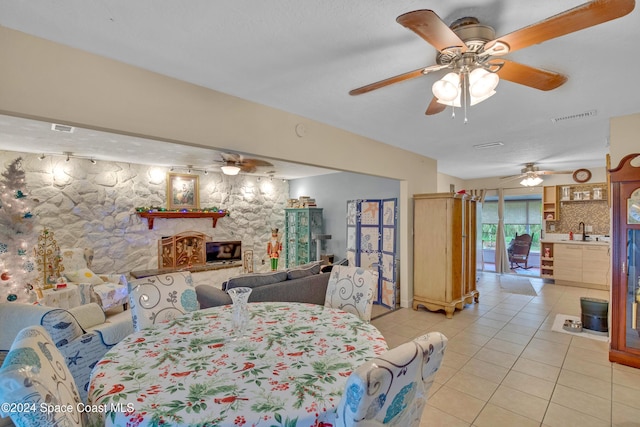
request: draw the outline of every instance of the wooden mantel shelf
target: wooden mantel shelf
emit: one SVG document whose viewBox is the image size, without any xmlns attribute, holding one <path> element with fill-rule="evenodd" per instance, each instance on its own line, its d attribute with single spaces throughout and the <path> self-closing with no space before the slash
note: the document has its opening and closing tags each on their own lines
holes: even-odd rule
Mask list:
<svg viewBox="0 0 640 427">
<path fill-rule="evenodd" d="M 171 219 L 180 218 L 184 219 L 191 218 L 212 218 L 212 227 L 215 228 L 217 223 L 217 220 L 227 215 L 225 212 L 153 212 L 143 212 L 136 212 L 142 218 L 146 218 L 148 221 L 148 228 L 153 230 L 154 218 L 164 218 Z"/>
</svg>

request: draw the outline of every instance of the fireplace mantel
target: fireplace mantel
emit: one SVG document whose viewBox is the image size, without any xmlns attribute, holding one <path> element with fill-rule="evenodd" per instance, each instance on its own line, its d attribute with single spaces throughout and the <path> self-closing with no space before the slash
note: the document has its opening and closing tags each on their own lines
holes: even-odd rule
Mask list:
<svg viewBox="0 0 640 427">
<path fill-rule="evenodd" d="M 146 218 L 148 222 L 148 228 L 153 230 L 154 220 L 155 218 L 176 219 L 201 218 L 212 218 L 212 227 L 216 228 L 217 220 L 227 215 L 227 212 L 175 212 L 161 211 L 153 212 L 143 211 L 136 214 L 142 218 Z"/>
</svg>

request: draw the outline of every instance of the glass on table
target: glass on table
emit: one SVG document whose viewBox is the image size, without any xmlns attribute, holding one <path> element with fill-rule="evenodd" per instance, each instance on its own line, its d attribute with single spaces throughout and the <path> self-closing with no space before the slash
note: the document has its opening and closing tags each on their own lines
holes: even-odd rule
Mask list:
<svg viewBox="0 0 640 427">
<path fill-rule="evenodd" d="M 227 292 L 232 300 L 232 329 L 233 341 L 243 337 L 246 331 L 248 325 L 249 319 L 248 298 L 252 291 L 252 289 L 248 287 L 236 287 L 228 290 Z"/>
</svg>

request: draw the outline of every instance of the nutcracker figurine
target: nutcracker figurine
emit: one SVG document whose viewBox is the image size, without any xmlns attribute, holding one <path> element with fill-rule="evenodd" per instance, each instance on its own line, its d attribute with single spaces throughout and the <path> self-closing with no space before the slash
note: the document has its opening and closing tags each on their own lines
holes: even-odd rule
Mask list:
<svg viewBox="0 0 640 427">
<path fill-rule="evenodd" d="M 276 228 L 272 229 L 271 238 L 268 243 L 267 248 L 267 252 L 270 258 L 271 264 L 271 270 L 276 272 L 278 265 L 278 261 L 282 247 L 282 246 L 278 232 L 279 230 Z"/>
</svg>

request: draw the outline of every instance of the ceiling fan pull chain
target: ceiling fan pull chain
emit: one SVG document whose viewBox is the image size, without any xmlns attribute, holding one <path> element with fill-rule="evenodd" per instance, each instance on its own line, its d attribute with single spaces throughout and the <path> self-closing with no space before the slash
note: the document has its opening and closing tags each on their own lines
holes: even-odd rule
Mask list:
<svg viewBox="0 0 640 427">
<path fill-rule="evenodd" d="M 467 114 L 468 98 L 469 87 L 468 82 L 468 73 L 462 73 L 463 94 L 464 116 L 464 124 L 467 124 L 468 122 Z"/>
</svg>

